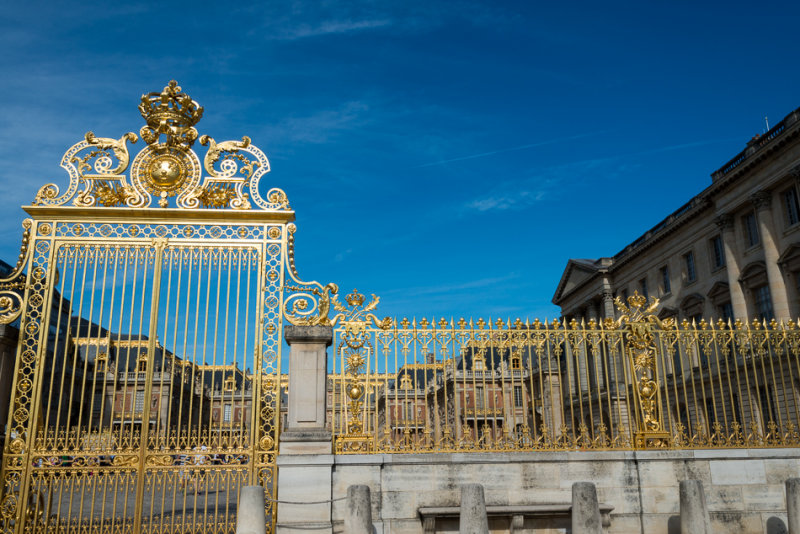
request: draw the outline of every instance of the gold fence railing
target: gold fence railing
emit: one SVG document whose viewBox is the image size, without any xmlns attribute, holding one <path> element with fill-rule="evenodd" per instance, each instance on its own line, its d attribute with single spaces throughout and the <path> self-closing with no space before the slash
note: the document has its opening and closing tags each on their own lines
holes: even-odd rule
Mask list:
<svg viewBox="0 0 800 534">
<path fill-rule="evenodd" d="M 428 321 L 344 320 L 335 328 L 331 402 L 334 443 L 336 453 L 628 449 L 657 448 L 779 447 L 800 445 L 800 328 L 797 323 L 701 321 L 694 323 L 659 320 L 655 314 L 657 303 L 634 294 L 626 303 L 618 301 L 618 319 L 595 322 Z"/>
</svg>

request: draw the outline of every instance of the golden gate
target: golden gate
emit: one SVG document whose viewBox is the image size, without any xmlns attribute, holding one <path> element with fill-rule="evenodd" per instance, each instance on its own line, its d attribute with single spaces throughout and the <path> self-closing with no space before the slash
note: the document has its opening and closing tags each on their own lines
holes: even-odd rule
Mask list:
<svg viewBox="0 0 800 534">
<path fill-rule="evenodd" d="M 202 163 L 192 148 L 203 109 L 172 81 L 163 91 L 143 95 L 139 109 L 146 122 L 138 136 L 130 132 L 117 139 L 95 137 L 91 132 L 67 151 L 60 163 L 71 179 L 63 195 L 53 183 L 43 186 L 27 210 L 21 255 L 14 271 L 0 282 L 0 320 L 20 328 L 3 461 L 1 511 L 3 532 L 234 532 L 238 491 L 243 484 L 263 484 L 275 498 L 275 460 L 280 422 L 282 327 L 284 318 L 300 324 L 316 314 L 321 285 L 299 281 L 292 261 L 294 215 L 282 190 L 259 191 L 259 179 L 270 170 L 267 158 L 248 138 L 218 143 L 204 134 L 198 142 L 208 148 Z M 131 161 L 128 149 L 140 136 L 146 145 Z M 265 514 L 275 516 L 270 502 Z"/>
</svg>

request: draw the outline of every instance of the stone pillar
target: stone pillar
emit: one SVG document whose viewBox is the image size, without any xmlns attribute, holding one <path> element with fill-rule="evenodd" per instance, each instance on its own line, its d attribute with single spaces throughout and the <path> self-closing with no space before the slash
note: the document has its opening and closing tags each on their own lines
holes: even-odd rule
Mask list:
<svg viewBox="0 0 800 534">
<path fill-rule="evenodd" d="M 278 494 L 284 503 L 278 503 L 276 534 L 296 534 L 303 532 L 322 534 L 332 532 L 331 513 L 333 456 L 330 431 L 325 429 L 327 356 L 326 349 L 332 342 L 332 328 L 328 326 L 286 326 L 284 337 L 290 346 L 288 406 L 287 425 L 280 437 L 279 452 L 276 462 L 278 467 Z"/>
<path fill-rule="evenodd" d="M 782 273 L 778 264 L 779 254 L 775 240 L 774 224 L 771 203 L 771 193 L 762 191 L 750 196 L 751 200 L 756 208 L 760 235 L 763 249 L 767 275 L 775 319 L 779 321 L 790 319 L 790 314 L 786 288 Z"/>
<path fill-rule="evenodd" d="M 465 484 L 461 486 L 461 496 L 459 526 L 459 534 L 488 534 L 488 521 L 484 495 L 483 486 L 479 484 Z"/>
<path fill-rule="evenodd" d="M 373 528 L 371 512 L 371 505 L 370 490 L 369 486 L 363 485 L 353 485 L 348 487 L 347 493 L 346 510 L 346 514 L 344 520 L 344 532 L 347 534 L 373 534 Z"/>
<path fill-rule="evenodd" d="M 543 383 L 542 400 L 543 398 L 543 413 L 544 423 L 551 427 L 551 436 L 557 436 L 561 428 L 564 424 L 563 403 L 563 399 L 561 395 L 560 378 L 555 372 L 551 374 L 545 374 L 545 379 Z"/>
<path fill-rule="evenodd" d="M 265 493 L 263 486 L 246 486 L 241 489 L 237 512 L 237 521 L 236 534 L 266 534 Z"/>
<path fill-rule="evenodd" d="M 302 452 L 327 453 L 331 453 L 331 433 L 325 427 L 327 395 L 326 396 L 327 358 L 326 348 L 332 344 L 332 328 L 328 326 L 286 326 L 284 336 L 290 347 L 288 403 L 287 424 L 281 435 L 281 453 L 292 453 Z"/>
<path fill-rule="evenodd" d="M 785 481 L 786 491 L 788 534 L 800 534 L 800 478 L 790 478 Z"/>
<path fill-rule="evenodd" d="M 737 255 L 738 251 L 734 226 L 732 216 L 725 214 L 721 214 L 715 220 L 722 233 L 728 282 L 734 319 L 740 319 L 745 322 L 748 317 L 746 300 L 739 280 L 740 274 L 740 267 Z"/>
<path fill-rule="evenodd" d="M 702 483 L 700 480 L 685 480 L 679 482 L 680 502 L 680 516 L 681 534 L 712 534 L 710 519 L 705 499 Z"/>
<path fill-rule="evenodd" d="M 602 534 L 602 526 L 598 500 L 595 484 L 588 482 L 575 482 L 572 487 L 571 530 L 572 534 Z"/>
<path fill-rule="evenodd" d="M 613 292 L 610 290 L 605 290 L 602 294 L 603 312 L 605 318 L 615 318 L 615 308 Z"/>
</svg>

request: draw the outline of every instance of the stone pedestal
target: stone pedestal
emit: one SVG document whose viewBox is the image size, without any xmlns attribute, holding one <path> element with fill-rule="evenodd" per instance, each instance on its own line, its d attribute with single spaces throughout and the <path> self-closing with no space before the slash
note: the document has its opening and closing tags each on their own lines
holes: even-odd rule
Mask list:
<svg viewBox="0 0 800 534">
<path fill-rule="evenodd" d="M 327 393 L 326 388 L 327 360 L 326 348 L 332 344 L 332 328 L 328 326 L 286 326 L 284 336 L 290 347 L 289 364 L 289 380 L 287 424 L 281 435 L 277 460 L 278 472 L 278 506 L 276 534 L 310 532 L 321 534 L 332 532 L 331 513 L 333 455 L 332 450 L 331 434 L 325 427 Z"/>
<path fill-rule="evenodd" d="M 295 454 L 287 455 L 282 453 L 277 456 L 278 476 L 278 509 L 276 527 L 276 534 L 296 534 L 304 532 L 326 534 L 332 533 L 331 510 L 333 454 Z"/>
</svg>

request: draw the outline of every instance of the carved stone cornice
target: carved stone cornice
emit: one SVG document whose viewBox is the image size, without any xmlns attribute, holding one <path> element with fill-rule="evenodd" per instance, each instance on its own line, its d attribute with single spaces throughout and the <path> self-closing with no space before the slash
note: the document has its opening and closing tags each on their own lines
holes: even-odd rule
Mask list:
<svg viewBox="0 0 800 534">
<path fill-rule="evenodd" d="M 733 230 L 733 218 L 730 214 L 724 213 L 717 216 L 714 220 L 715 224 L 723 231 L 729 231 Z"/>
<path fill-rule="evenodd" d="M 759 191 L 750 196 L 750 200 L 757 210 L 771 209 L 772 196 L 769 192 L 763 191 Z"/>
</svg>

